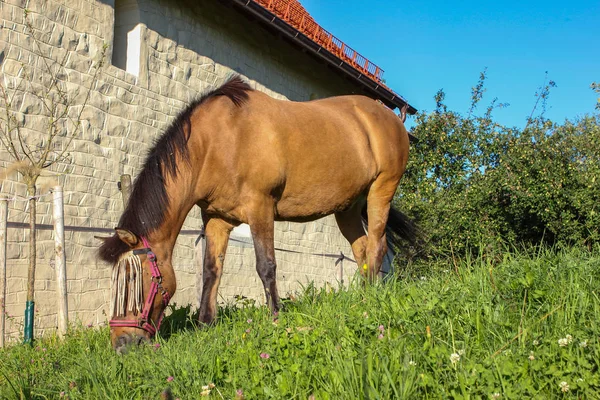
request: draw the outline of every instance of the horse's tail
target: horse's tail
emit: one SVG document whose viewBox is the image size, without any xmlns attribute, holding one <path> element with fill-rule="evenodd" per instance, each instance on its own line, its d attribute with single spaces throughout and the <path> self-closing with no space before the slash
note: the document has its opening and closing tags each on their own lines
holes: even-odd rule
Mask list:
<svg viewBox="0 0 600 400">
<path fill-rule="evenodd" d="M 390 208 L 386 229 L 386 234 L 389 247 L 395 252 L 399 252 L 406 247 L 406 241 L 409 245 L 413 246 L 417 245 L 420 240 L 421 234 L 420 230 L 415 222 L 405 214 L 392 206 Z M 363 222 L 366 226 L 368 222 L 367 208 L 365 206 L 362 211 L 362 216 Z"/>
</svg>

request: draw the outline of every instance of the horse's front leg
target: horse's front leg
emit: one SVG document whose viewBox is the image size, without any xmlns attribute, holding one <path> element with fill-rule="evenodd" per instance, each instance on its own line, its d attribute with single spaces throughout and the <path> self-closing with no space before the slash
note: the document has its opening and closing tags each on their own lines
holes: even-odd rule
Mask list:
<svg viewBox="0 0 600 400">
<path fill-rule="evenodd" d="M 279 310 L 280 302 L 277 288 L 276 277 L 276 262 L 274 250 L 274 208 L 272 202 L 268 202 L 255 210 L 248 217 L 254 244 L 256 259 L 256 268 L 263 285 L 265 292 L 267 304 L 275 315 Z"/>
<path fill-rule="evenodd" d="M 231 230 L 233 229 L 233 225 L 217 217 L 213 217 L 209 216 L 205 217 L 203 212 L 203 217 L 206 239 L 206 250 L 204 255 L 203 268 L 203 284 L 200 307 L 199 320 L 201 323 L 210 324 L 214 322 L 217 308 L 216 307 L 218 289 L 223 269 L 225 255 Z"/>
</svg>

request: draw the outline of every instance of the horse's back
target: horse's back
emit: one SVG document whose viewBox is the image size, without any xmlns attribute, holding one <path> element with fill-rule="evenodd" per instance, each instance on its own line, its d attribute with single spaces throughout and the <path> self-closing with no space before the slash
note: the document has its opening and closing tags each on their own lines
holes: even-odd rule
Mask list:
<svg viewBox="0 0 600 400">
<path fill-rule="evenodd" d="M 391 110 L 365 96 L 341 96 L 306 102 L 294 102 L 271 99 L 261 94 L 265 102 L 277 104 L 271 117 L 269 130 L 278 138 L 280 145 L 279 149 L 282 157 L 291 167 L 309 164 L 326 166 L 330 169 L 339 168 L 343 165 L 351 167 L 357 176 L 364 172 L 365 177 L 374 178 L 377 174 L 397 171 L 401 176 L 407 160 L 409 143 L 408 134 L 400 118 Z"/>
<path fill-rule="evenodd" d="M 309 220 L 348 208 L 371 184 L 381 174 L 396 176 L 398 181 L 404 170 L 408 148 L 408 137 L 400 119 L 391 111 L 372 99 L 362 96 L 342 96 L 307 102 L 296 102 L 277 100 L 255 91 L 249 93 L 249 100 L 239 108 L 228 106 L 223 111 L 228 132 L 223 132 L 230 142 L 226 163 L 230 164 L 232 187 L 241 192 L 240 196 L 247 199 L 262 195 L 273 197 L 276 204 L 276 218 L 281 219 Z"/>
</svg>

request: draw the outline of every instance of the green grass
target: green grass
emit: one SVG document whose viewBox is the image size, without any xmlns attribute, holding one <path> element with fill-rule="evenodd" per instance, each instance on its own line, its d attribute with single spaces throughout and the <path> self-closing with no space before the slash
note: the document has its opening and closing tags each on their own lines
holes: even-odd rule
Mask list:
<svg viewBox="0 0 600 400">
<path fill-rule="evenodd" d="M 297 299 L 287 300 L 276 324 L 264 307 L 257 308 L 244 300 L 220 310 L 217 326 L 206 329 L 195 329 L 190 322 L 189 308 L 175 308 L 157 344 L 140 347 L 120 357 L 110 349 L 108 329 L 73 329 L 64 341 L 54 338 L 37 341 L 33 347 L 15 345 L 0 351 L 0 398 L 60 398 L 61 392 L 70 399 L 155 399 L 168 387 L 177 399 L 199 399 L 205 385 L 215 383 L 209 398 L 236 398 L 236 390 L 242 390 L 244 398 L 316 399 L 467 398 L 539 398 L 600 399 L 600 350 L 598 346 L 600 310 L 600 253 L 576 250 L 562 251 L 541 250 L 530 255 L 507 253 L 499 257 L 459 260 L 454 263 L 406 271 L 401 279 L 363 288 L 359 285 L 348 290 L 330 292 L 307 287 Z M 569 391 L 561 391 L 561 382 L 566 382 Z"/>
</svg>

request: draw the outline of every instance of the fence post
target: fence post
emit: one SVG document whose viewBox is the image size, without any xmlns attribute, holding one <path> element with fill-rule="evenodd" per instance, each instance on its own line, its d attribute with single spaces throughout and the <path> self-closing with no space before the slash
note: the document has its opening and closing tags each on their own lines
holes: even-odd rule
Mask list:
<svg viewBox="0 0 600 400">
<path fill-rule="evenodd" d="M 58 332 L 60 336 L 64 336 L 67 332 L 68 328 L 68 308 L 67 287 L 65 246 L 64 225 L 64 207 L 63 190 L 61 186 L 55 186 L 52 191 L 53 193 L 53 219 L 55 243 L 55 268 L 57 285 L 58 301 Z"/>
<path fill-rule="evenodd" d="M 123 206 L 126 208 L 130 197 L 131 193 L 132 182 L 131 175 L 127 174 L 123 174 L 120 178 L 119 187 L 122 193 Z"/>
<path fill-rule="evenodd" d="M 5 337 L 6 293 L 6 289 L 7 279 L 6 275 L 7 259 L 6 251 L 8 238 L 7 237 L 8 201 L 5 199 L 0 199 L 0 348 L 5 347 Z"/>
<path fill-rule="evenodd" d="M 200 262 L 196 262 L 196 290 L 198 302 L 198 307 L 200 306 L 202 294 L 203 284 L 203 274 L 204 260 L 206 252 L 206 239 L 205 235 L 204 226 L 202 226 L 200 234 L 196 241 L 196 256 Z"/>
<path fill-rule="evenodd" d="M 338 282 L 338 287 L 343 289 L 344 285 L 344 273 L 343 266 L 345 257 L 343 253 L 340 253 L 340 257 L 336 260 L 335 265 L 336 266 L 338 266 L 336 273 L 336 277 Z"/>
</svg>

